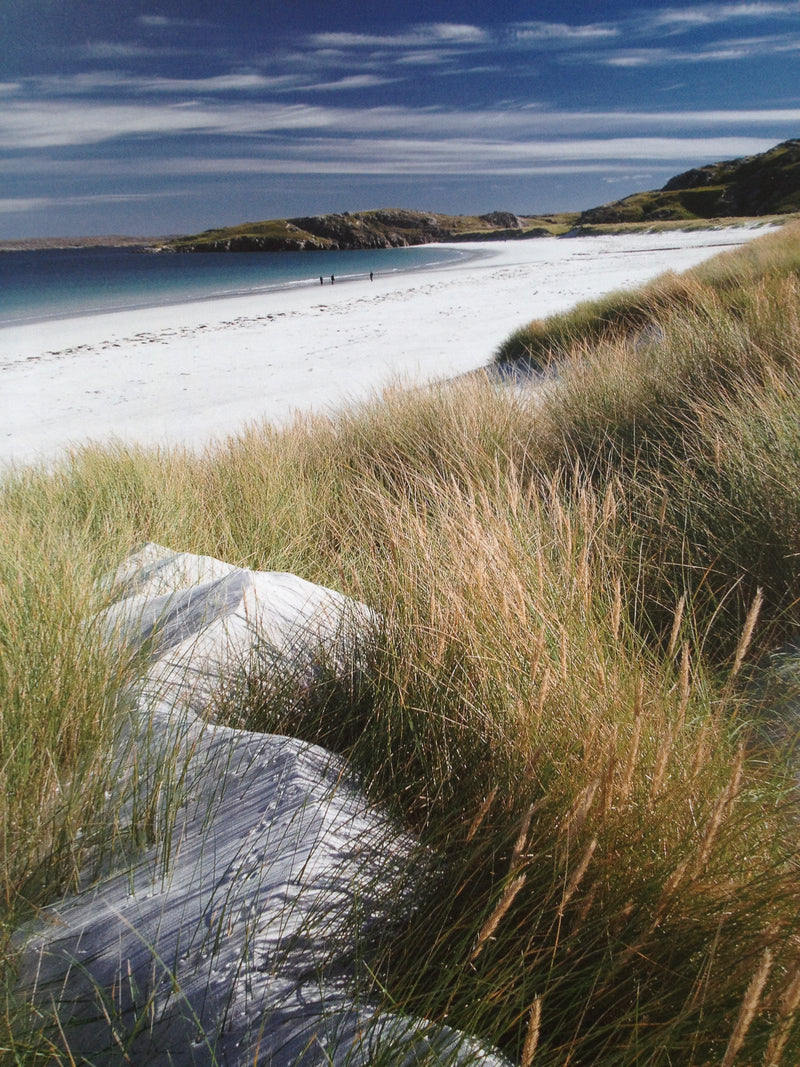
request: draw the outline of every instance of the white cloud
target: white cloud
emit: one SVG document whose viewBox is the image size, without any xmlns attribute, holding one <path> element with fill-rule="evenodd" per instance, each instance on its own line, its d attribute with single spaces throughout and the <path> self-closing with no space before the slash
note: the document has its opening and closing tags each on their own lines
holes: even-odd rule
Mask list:
<svg viewBox="0 0 800 1067">
<path fill-rule="evenodd" d="M 235 175 L 294 175 L 311 173 L 349 176 L 358 175 L 380 176 L 449 175 L 453 173 L 483 175 L 559 175 L 571 173 L 605 174 L 614 173 L 627 174 L 630 168 L 628 163 L 598 162 L 589 160 L 556 162 L 516 161 L 504 160 L 501 165 L 489 158 L 476 158 L 474 145 L 465 145 L 460 153 L 455 151 L 442 158 L 415 162 L 404 157 L 402 144 L 381 143 L 375 153 L 367 157 L 343 151 L 340 156 L 331 157 L 324 152 L 312 150 L 305 156 L 277 156 L 266 159 L 234 158 L 212 159 L 176 159 L 161 162 L 149 173 L 172 177 L 210 176 L 229 177 Z"/>
<path fill-rule="evenodd" d="M 491 35 L 485 30 L 477 26 L 448 23 L 431 23 L 415 26 L 404 32 L 393 34 L 364 34 L 344 32 L 333 32 L 312 34 L 309 38 L 310 43 L 317 48 L 349 49 L 367 47 L 397 48 L 426 47 L 439 44 L 460 45 L 470 45 L 483 44 L 492 40 Z"/>
<path fill-rule="evenodd" d="M 128 82 L 140 90 L 179 94 L 185 92 L 194 93 L 245 92 L 262 91 L 288 87 L 297 84 L 297 75 L 283 75 L 270 77 L 254 73 L 231 73 L 203 78 L 190 79 L 174 78 L 141 78 Z"/>
<path fill-rule="evenodd" d="M 78 95 L 105 90 L 123 90 L 137 84 L 137 80 L 126 74 L 112 70 L 102 70 L 68 75 L 48 75 L 30 79 L 29 83 L 37 93 L 60 96 L 65 95 Z"/>
<path fill-rule="evenodd" d="M 0 140 L 6 148 L 33 148 L 88 145 L 125 137 L 153 137 L 196 133 L 249 134 L 325 127 L 331 124 L 333 114 L 321 109 L 298 105 L 251 105 L 231 107 L 186 104 L 160 107 L 147 105 L 60 101 L 56 102 L 9 104 L 0 111 Z"/>
<path fill-rule="evenodd" d="M 720 24 L 731 21 L 755 18 L 759 19 L 789 17 L 800 14 L 800 2 L 754 2 L 752 3 L 737 3 L 699 4 L 689 8 L 668 8 L 647 16 L 649 22 L 656 26 L 664 26 L 689 27 Z"/>
<path fill-rule="evenodd" d="M 0 213 L 23 213 L 37 210 L 41 208 L 49 205 L 51 201 L 47 198 L 0 198 Z"/>
<path fill-rule="evenodd" d="M 390 83 L 396 80 L 368 74 L 347 76 L 331 82 L 325 82 L 297 87 L 303 91 L 324 91 L 355 90 L 375 87 Z"/>
<path fill-rule="evenodd" d="M 383 133 L 387 130 L 418 135 L 455 136 L 470 135 L 485 136 L 489 130 L 493 137 L 523 138 L 543 135 L 617 133 L 631 134 L 636 131 L 671 130 L 682 132 L 691 126 L 712 130 L 715 126 L 784 125 L 790 128 L 800 123 L 800 108 L 750 110 L 746 109 L 660 112 L 618 110 L 590 112 L 551 110 L 529 105 L 525 107 L 471 110 L 424 108 L 379 107 L 360 109 L 331 109 L 325 112 L 326 126 L 344 132 Z"/>
<path fill-rule="evenodd" d="M 435 23 L 426 27 L 432 39 L 439 42 L 454 44 L 478 44 L 483 43 L 490 39 L 490 35 L 482 28 L 470 25 L 447 23 Z"/>
<path fill-rule="evenodd" d="M 619 172 L 604 178 L 605 184 L 617 184 L 622 182 L 629 183 L 635 182 L 640 183 L 656 180 L 656 175 L 653 171 L 633 173 L 628 170 L 624 170 L 620 167 Z"/>
<path fill-rule="evenodd" d="M 9 150 L 87 145 L 125 138 L 147 138 L 151 143 L 146 150 L 149 156 L 159 155 L 159 137 L 201 135 L 207 137 L 298 134 L 324 132 L 332 146 L 339 136 L 381 137 L 390 129 L 400 136 L 446 140 L 461 137 L 487 138 L 514 143 L 546 136 L 605 135 L 628 136 L 666 131 L 684 132 L 694 127 L 710 134 L 721 127 L 769 126 L 771 135 L 783 126 L 790 137 L 800 123 L 800 109 L 783 109 L 677 112 L 618 111 L 574 112 L 531 107 L 470 110 L 392 107 L 353 108 L 255 102 L 221 103 L 190 101 L 175 103 L 135 102 L 108 103 L 82 99 L 64 100 L 18 101 L 11 97 L 0 111 L 0 142 Z"/>
<path fill-rule="evenodd" d="M 468 173 L 476 175 L 504 175 L 629 172 L 631 163 L 672 164 L 675 168 L 714 158 L 731 158 L 766 150 L 774 142 L 762 138 L 744 137 L 688 138 L 624 138 L 588 139 L 510 143 L 472 138 L 455 138 L 444 140 L 413 140 L 405 138 L 349 139 L 332 143 L 326 139 L 310 139 L 282 149 L 274 158 L 244 161 L 244 170 L 268 173 L 302 173 L 311 170 L 316 173 L 403 175 L 447 175 Z M 209 168 L 216 172 L 219 161 L 212 161 Z"/>
<path fill-rule="evenodd" d="M 549 141 L 499 142 L 495 140 L 471 138 L 452 138 L 444 140 L 414 140 L 396 137 L 349 141 L 332 145 L 327 139 L 312 139 L 282 150 L 284 165 L 294 154 L 317 165 L 335 161 L 338 168 L 348 166 L 358 173 L 451 173 L 457 169 L 478 174 L 526 173 L 531 167 L 559 167 L 566 163 L 592 165 L 605 170 L 608 163 L 638 161 L 683 163 L 688 161 L 740 156 L 766 150 L 774 142 L 762 138 L 744 137 L 681 138 L 634 137 L 571 139 Z"/>
<path fill-rule="evenodd" d="M 184 49 L 154 45 L 145 45 L 137 42 L 91 41 L 77 50 L 83 58 L 91 60 L 118 60 L 174 56 L 183 54 Z"/>
<path fill-rule="evenodd" d="M 595 61 L 605 65 L 624 68 L 630 68 L 684 64 L 728 62 L 796 52 L 800 51 L 800 35 L 782 35 L 756 38 L 733 39 L 694 49 L 677 49 L 660 47 L 629 49 L 606 55 L 595 57 Z"/>
<path fill-rule="evenodd" d="M 353 90 L 377 87 L 398 80 L 368 73 L 351 75 L 329 81 L 310 81 L 299 74 L 286 74 L 271 76 L 250 72 L 236 72 L 200 78 L 180 78 L 135 76 L 113 71 L 103 71 L 73 75 L 55 75 L 31 79 L 30 84 L 38 93 L 63 97 L 79 95 L 97 94 L 103 91 L 117 91 L 128 95 L 154 93 L 178 96 L 218 95 L 230 93 L 254 93 L 285 92 L 293 89 L 299 92 Z M 23 86 L 9 84 L 8 93 Z M 0 96 L 5 89 L 0 82 Z"/>
<path fill-rule="evenodd" d="M 445 23 L 432 23 L 413 26 L 404 31 L 391 34 L 321 33 L 311 35 L 308 39 L 313 46 L 322 50 L 350 53 L 355 49 L 373 48 L 392 49 L 412 49 L 425 58 L 415 59 L 414 52 L 408 52 L 401 62 L 440 62 L 460 54 L 459 48 L 507 48 L 509 44 L 520 46 L 536 44 L 583 44 L 616 37 L 620 32 L 617 26 L 606 23 L 581 24 L 577 25 L 537 20 L 529 20 L 510 24 L 498 30 L 488 30 L 480 26 Z"/>
<path fill-rule="evenodd" d="M 124 93 L 195 94 L 214 94 L 232 92 L 259 92 L 288 88 L 298 83 L 298 75 L 267 76 L 251 72 L 235 72 L 201 78 L 178 78 L 143 76 L 136 76 L 112 70 L 66 75 L 52 75 L 31 79 L 30 83 L 38 92 L 56 96 L 91 94 L 110 90 Z"/>
<path fill-rule="evenodd" d="M 401 65 L 428 66 L 439 66 L 444 64 L 451 60 L 456 53 L 451 50 L 443 50 L 425 49 L 418 51 L 413 51 L 406 54 L 395 59 L 396 64 Z"/>
<path fill-rule="evenodd" d="M 617 27 L 607 24 L 592 24 L 575 26 L 567 24 L 533 21 L 514 24 L 510 27 L 514 39 L 523 43 L 545 41 L 570 41 L 583 43 L 603 38 L 617 37 L 620 31 Z"/>
<path fill-rule="evenodd" d="M 630 174 L 632 168 L 661 167 L 672 172 L 715 159 L 732 158 L 764 151 L 774 143 L 772 138 L 732 136 L 700 137 L 632 137 L 628 136 L 522 140 L 515 142 L 475 136 L 434 137 L 384 136 L 365 138 L 355 134 L 330 137 L 313 134 L 271 145 L 268 153 L 223 155 L 218 151 L 205 155 L 153 158 L 138 155 L 123 160 L 103 161 L 102 180 L 139 178 L 281 174 L 422 175 L 520 175 L 572 173 Z M 87 163 L 73 160 L 63 166 L 61 174 L 86 175 Z M 25 174 L 36 173 L 36 165 L 25 164 Z"/>
<path fill-rule="evenodd" d="M 21 214 L 55 208 L 67 208 L 90 205 L 149 202 L 155 199 L 181 197 L 186 194 L 181 190 L 156 190 L 140 193 L 88 193 L 83 195 L 38 197 L 34 198 L 0 198 L 0 214 Z"/>
<path fill-rule="evenodd" d="M 212 24 L 202 19 L 195 19 L 157 15 L 151 15 L 145 14 L 138 17 L 137 22 L 141 25 L 149 29 L 166 30 L 175 29 L 206 27 Z"/>
</svg>

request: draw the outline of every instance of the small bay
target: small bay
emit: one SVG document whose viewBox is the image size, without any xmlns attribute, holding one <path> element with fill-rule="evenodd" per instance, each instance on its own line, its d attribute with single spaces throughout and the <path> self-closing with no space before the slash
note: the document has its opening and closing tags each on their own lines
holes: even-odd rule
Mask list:
<svg viewBox="0 0 800 1067">
<path fill-rule="evenodd" d="M 143 253 L 126 248 L 101 247 L 0 252 L 0 327 L 71 316 L 90 314 L 257 293 L 304 286 L 330 285 L 332 274 L 339 283 L 354 279 L 393 274 L 452 263 L 475 253 L 434 245 L 406 248 L 348 251 L 158 254 Z"/>
</svg>

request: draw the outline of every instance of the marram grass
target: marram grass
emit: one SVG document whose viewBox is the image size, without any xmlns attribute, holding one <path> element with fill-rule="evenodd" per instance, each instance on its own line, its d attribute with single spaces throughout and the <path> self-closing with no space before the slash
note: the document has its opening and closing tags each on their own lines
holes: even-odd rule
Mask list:
<svg viewBox="0 0 800 1067">
<path fill-rule="evenodd" d="M 761 667 L 800 630 L 799 238 L 790 228 L 684 275 L 535 326 L 536 350 L 558 366 L 545 391 L 507 391 L 482 380 L 425 391 L 391 390 L 379 401 L 329 419 L 301 419 L 285 432 L 255 427 L 206 455 L 120 448 L 77 450 L 55 469 L 10 471 L 1 486 L 0 650 L 4 931 L 75 882 L 96 849 L 97 827 L 114 823 L 103 771 L 111 727 L 135 667 L 106 654 L 91 622 L 103 602 L 96 582 L 144 539 L 262 569 L 286 569 L 364 600 L 381 614 L 364 669 L 348 679 L 322 679 L 315 690 L 272 679 L 255 658 L 215 703 L 214 714 L 239 726 L 297 734 L 348 755 L 373 793 L 413 829 L 434 861 L 412 917 L 385 942 L 363 948 L 364 987 L 387 1003 L 476 1033 L 522 1064 L 794 1064 L 800 1056 L 800 923 L 795 743 L 798 684 L 788 666 L 766 677 Z M 34 1062 L 36 1035 L 22 1031 L 9 984 L 5 1045 L 11 1062 Z"/>
</svg>

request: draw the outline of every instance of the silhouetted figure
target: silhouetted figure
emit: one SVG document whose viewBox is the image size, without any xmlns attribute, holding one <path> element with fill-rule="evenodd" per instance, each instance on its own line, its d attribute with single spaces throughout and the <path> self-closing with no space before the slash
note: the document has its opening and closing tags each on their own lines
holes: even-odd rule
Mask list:
<svg viewBox="0 0 800 1067">
<path fill-rule="evenodd" d="M 324 283 L 323 277 L 321 275 L 320 277 L 320 285 L 322 286 Z"/>
<path fill-rule="evenodd" d="M 373 273 L 371 270 L 369 275 L 371 283 L 373 280 Z"/>
<path fill-rule="evenodd" d="M 333 285 L 335 282 L 335 278 L 333 274 L 331 276 L 331 284 Z"/>
</svg>

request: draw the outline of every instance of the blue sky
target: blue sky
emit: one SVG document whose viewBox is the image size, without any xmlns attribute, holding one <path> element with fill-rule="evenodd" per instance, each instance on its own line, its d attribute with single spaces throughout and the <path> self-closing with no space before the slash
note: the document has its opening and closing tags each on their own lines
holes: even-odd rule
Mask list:
<svg viewBox="0 0 800 1067">
<path fill-rule="evenodd" d="M 483 0 L 367 3 L 353 0 L 3 0 L 0 4 L 0 237 L 118 233 L 159 235 L 265 218 L 390 206 L 459 213 L 505 210 L 534 213 L 589 207 L 662 183 L 689 166 L 763 151 L 779 141 L 800 135 L 800 1 L 658 3 Z"/>
</svg>

